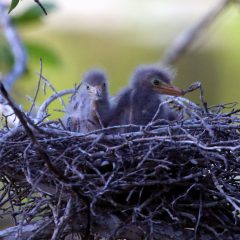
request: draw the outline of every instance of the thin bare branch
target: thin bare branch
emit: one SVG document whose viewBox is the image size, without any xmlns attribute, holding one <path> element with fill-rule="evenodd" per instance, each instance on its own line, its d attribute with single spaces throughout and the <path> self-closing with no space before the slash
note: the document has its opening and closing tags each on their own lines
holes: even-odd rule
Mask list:
<svg viewBox="0 0 240 240">
<path fill-rule="evenodd" d="M 191 47 L 193 43 L 197 40 L 204 30 L 211 25 L 214 21 L 222 12 L 228 5 L 233 0 L 219 0 L 219 3 L 212 9 L 202 18 L 198 22 L 188 29 L 183 32 L 179 36 L 173 43 L 169 48 L 165 54 L 162 62 L 167 65 L 172 65 L 176 63 Z"/>
</svg>

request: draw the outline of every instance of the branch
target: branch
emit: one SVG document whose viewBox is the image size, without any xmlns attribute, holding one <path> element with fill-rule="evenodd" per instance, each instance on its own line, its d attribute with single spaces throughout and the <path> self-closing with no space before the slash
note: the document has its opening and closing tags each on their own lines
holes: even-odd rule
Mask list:
<svg viewBox="0 0 240 240">
<path fill-rule="evenodd" d="M 46 219 L 27 225 L 21 227 L 21 233 L 22 231 L 21 239 L 27 239 L 36 231 L 44 226 L 44 231 L 42 231 L 41 236 L 45 235 L 46 237 L 50 235 L 52 231 L 53 226 L 49 224 L 52 222 L 48 219 Z M 13 226 L 15 227 L 10 227 L 4 230 L 1 230 L 0 233 L 0 239 L 3 240 L 12 240 L 16 239 L 16 234 L 18 234 L 19 230 L 19 226 Z"/>
<path fill-rule="evenodd" d="M 65 95 L 69 94 L 73 94 L 75 91 L 75 89 L 70 89 L 68 90 L 64 90 L 58 93 L 56 93 L 48 98 L 39 108 L 38 112 L 37 113 L 36 119 L 38 120 L 42 120 L 45 116 L 47 108 L 53 101 L 59 98 L 60 98 Z"/>
<path fill-rule="evenodd" d="M 64 181 L 66 182 L 70 181 L 52 164 L 50 157 L 48 155 L 39 143 L 32 130 L 29 126 L 28 124 L 27 117 L 24 113 L 22 113 L 12 100 L 5 89 L 2 83 L 0 81 L 0 90 L 3 96 L 11 107 L 21 123 L 27 134 L 30 138 L 32 142 L 36 147 L 40 155 L 45 162 L 51 172 L 52 172 L 58 177 Z"/>
<path fill-rule="evenodd" d="M 180 35 L 174 42 L 170 47 L 165 54 L 163 58 L 163 63 L 167 65 L 171 65 L 176 63 L 189 49 L 192 45 L 199 37 L 202 32 L 218 17 L 231 1 L 232 0 L 222 0 L 212 9 L 198 22 L 188 29 L 181 34 Z"/>
<path fill-rule="evenodd" d="M 29 116 L 30 116 L 34 106 L 35 106 L 35 104 L 38 94 L 40 87 L 42 76 L 41 78 L 42 74 L 42 69 L 43 67 L 42 60 L 40 57 L 40 75 L 38 81 L 37 89 L 33 100 L 32 105 L 29 111 Z"/>
<path fill-rule="evenodd" d="M 24 47 L 23 44 L 20 39 L 19 36 L 11 22 L 11 20 L 3 3 L 0 2 L 0 24 L 3 28 L 4 34 L 11 50 L 14 58 L 14 65 L 12 69 L 7 75 L 3 77 L 3 81 L 5 89 L 9 92 L 10 92 L 16 80 L 19 79 L 24 72 L 26 68 L 27 60 L 27 55 Z"/>
</svg>

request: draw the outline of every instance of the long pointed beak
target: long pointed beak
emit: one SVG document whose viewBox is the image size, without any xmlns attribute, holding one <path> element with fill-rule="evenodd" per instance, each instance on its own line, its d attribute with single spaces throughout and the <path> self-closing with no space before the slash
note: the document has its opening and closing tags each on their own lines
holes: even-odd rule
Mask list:
<svg viewBox="0 0 240 240">
<path fill-rule="evenodd" d="M 158 87 L 155 88 L 155 91 L 160 92 L 158 93 L 169 95 L 176 96 L 180 96 L 184 95 L 184 92 L 182 90 L 175 86 L 170 84 L 165 83 L 163 84 L 162 84 Z"/>
</svg>

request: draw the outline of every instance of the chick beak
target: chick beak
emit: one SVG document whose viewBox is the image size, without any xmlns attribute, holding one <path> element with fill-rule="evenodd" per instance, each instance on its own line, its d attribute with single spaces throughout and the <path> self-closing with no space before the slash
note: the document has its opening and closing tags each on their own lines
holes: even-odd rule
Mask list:
<svg viewBox="0 0 240 240">
<path fill-rule="evenodd" d="M 102 96 L 102 92 L 100 88 L 96 87 L 94 90 L 94 92 L 96 99 L 100 99 Z"/>
<path fill-rule="evenodd" d="M 170 84 L 164 83 L 163 82 L 160 86 L 155 88 L 155 89 L 158 93 L 174 96 L 180 96 L 184 95 L 184 92 L 182 90 L 175 86 Z"/>
</svg>

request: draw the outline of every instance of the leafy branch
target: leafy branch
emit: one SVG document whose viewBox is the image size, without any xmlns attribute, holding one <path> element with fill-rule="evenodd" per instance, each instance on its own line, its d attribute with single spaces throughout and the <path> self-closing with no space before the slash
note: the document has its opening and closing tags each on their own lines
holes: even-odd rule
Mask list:
<svg viewBox="0 0 240 240">
<path fill-rule="evenodd" d="M 14 10 L 17 6 L 19 4 L 20 0 L 12 0 L 11 5 L 10 3 L 10 7 L 8 13 L 12 12 L 12 10 Z M 41 8 L 45 15 L 47 15 L 47 12 L 44 6 L 43 6 L 39 0 L 34 0 L 35 4 L 36 2 L 40 8 Z"/>
</svg>

